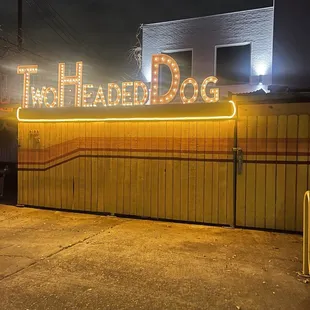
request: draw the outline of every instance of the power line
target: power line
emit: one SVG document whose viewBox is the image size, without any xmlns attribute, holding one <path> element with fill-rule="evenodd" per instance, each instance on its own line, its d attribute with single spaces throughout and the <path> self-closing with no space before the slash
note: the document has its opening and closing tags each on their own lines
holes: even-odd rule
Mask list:
<svg viewBox="0 0 310 310">
<path fill-rule="evenodd" d="M 10 36 L 15 38 L 15 34 L 10 33 L 2 28 L 1 27 L 0 31 L 6 35 L 6 37 L 2 36 L 0 36 L 0 40 L 10 44 L 10 46 L 0 46 L 0 48 L 5 49 L 7 49 L 7 53 L 4 53 L 1 58 L 2 59 L 7 55 L 9 51 L 13 52 L 15 55 L 21 52 L 21 51 L 25 51 L 41 58 L 48 60 L 48 59 L 39 54 L 36 53 L 26 48 L 20 46 L 20 40 L 24 38 L 24 32 L 22 38 L 19 33 L 17 34 L 18 38 L 18 44 L 17 44 L 10 40 Z M 17 47 L 17 49 L 16 51 L 12 50 L 11 46 Z M 28 39 L 28 34 L 27 37 Z"/>
<path fill-rule="evenodd" d="M 58 17 L 68 29 L 74 32 L 76 32 L 76 30 L 64 19 L 62 17 L 51 5 L 47 0 L 44 0 L 45 4 L 46 3 L 50 10 L 51 11 L 58 16 Z M 75 35 L 73 35 L 68 31 L 72 38 L 76 40 L 76 41 L 80 41 L 76 39 Z"/>
<path fill-rule="evenodd" d="M 92 51 L 91 56 L 89 57 L 94 58 L 94 56 L 99 59 L 101 58 L 99 54 L 93 50 L 89 50 L 89 49 L 85 44 L 84 42 L 77 38 L 76 37 L 74 33 L 76 33 L 79 35 L 75 29 L 56 11 L 48 1 L 49 0 L 41 0 L 45 2 L 48 7 L 47 9 L 49 12 L 49 14 L 54 21 L 58 24 L 58 28 L 62 28 L 62 32 L 67 34 L 67 36 L 69 35 L 76 42 L 74 42 L 81 50 L 84 54 L 88 54 Z M 61 22 L 58 22 L 56 17 L 55 16 L 55 14 L 57 15 Z M 37 1 L 35 0 L 31 0 L 35 2 Z"/>
<path fill-rule="evenodd" d="M 46 23 L 65 43 L 69 45 L 70 44 L 59 32 L 59 31 L 54 28 L 45 17 L 44 11 L 41 7 L 37 2 L 38 1 L 32 0 L 35 5 L 36 5 L 37 9 L 38 12 L 39 10 L 39 15 L 41 15 Z M 31 8 L 32 6 L 32 4 L 27 0 L 26 1 L 26 2 Z"/>
<path fill-rule="evenodd" d="M 27 46 L 27 40 L 28 42 L 30 41 L 36 45 L 34 46 L 41 46 L 46 49 L 47 49 L 46 45 L 45 45 L 40 41 L 36 39 L 35 41 L 23 28 L 23 34 L 22 38 L 24 43 L 26 43 Z M 6 34 L 6 36 L 10 44 L 14 44 L 12 40 L 16 39 L 15 38 L 16 35 L 15 33 L 11 33 L 7 31 L 6 31 L 2 28 L 0 28 L 0 31 Z M 3 53 L 3 55 L 0 55 L 0 59 L 3 59 L 6 55 L 7 57 L 8 51 L 7 53 Z M 56 52 L 52 53 L 59 58 L 60 58 L 60 55 Z M 15 54 L 17 54 L 16 52 L 12 51 L 12 49 L 8 48 L 9 49 Z M 19 34 L 17 34 L 17 37 L 20 38 Z M 44 56 L 39 55 L 39 57 L 41 57 L 42 58 Z M 0 46 L 0 48 L 4 49 L 4 48 Z M 13 38 L 14 38 L 14 39 L 10 39 L 10 37 Z M 34 53 L 36 52 L 30 51 Z M 26 50 L 28 49 L 23 49 Z M 45 59 L 47 59 L 46 57 Z"/>
<path fill-rule="evenodd" d="M 39 5 L 38 1 L 36 0 L 31 0 L 38 6 L 39 6 L 43 13 L 44 14 L 48 16 L 51 20 L 51 21 L 58 30 L 62 32 L 69 41 L 77 41 L 74 43 L 79 43 L 78 41 L 67 28 L 68 28 L 68 24 L 52 6 L 46 1 L 45 0 L 46 6 Z M 55 16 L 55 14 L 61 18 L 59 19 L 63 22 L 61 23 Z M 70 26 L 69 26 L 69 27 L 73 28 Z"/>
<path fill-rule="evenodd" d="M 85 58 L 92 60 L 95 58 L 100 59 L 101 57 L 94 51 L 89 49 L 85 44 L 75 37 L 71 30 L 66 29 L 68 28 L 73 29 L 49 3 L 45 0 L 44 1 L 48 7 L 42 6 L 42 4 L 39 4 L 37 0 L 31 0 L 32 3 L 29 2 L 30 0 L 26 0 L 27 3 L 31 8 L 33 3 L 36 5 L 38 13 L 42 16 L 45 22 L 49 25 L 52 30 L 58 34 L 67 45 L 74 45 L 74 49 L 79 48 L 81 53 L 83 53 Z M 58 19 L 62 21 L 60 23 Z M 58 16 L 59 19 L 55 18 Z"/>
<path fill-rule="evenodd" d="M 50 59 L 46 58 L 43 56 L 34 52 L 23 47 L 22 47 L 21 51 L 24 51 L 29 53 L 33 55 L 41 58 L 48 61 L 52 61 Z M 16 43 L 14 43 L 8 39 L 3 37 L 4 36 L 0 36 L 0 40 L 5 42 L 17 48 L 19 48 L 19 44 L 18 46 Z"/>
<path fill-rule="evenodd" d="M 1 45 L 0 48 L 1 50 L 2 48 L 3 52 L 0 56 L 0 60 L 1 59 L 5 58 L 8 54 L 10 50 L 10 47 L 6 46 L 2 47 Z"/>
<path fill-rule="evenodd" d="M 39 46 L 46 50 L 47 50 L 47 48 L 45 44 L 44 44 L 36 38 L 37 39 L 33 39 L 24 29 L 24 31 L 23 35 L 26 43 L 30 41 L 37 47 L 39 47 Z M 60 54 L 56 53 L 58 52 L 53 52 L 53 55 L 59 57 L 57 58 L 61 58 Z"/>
</svg>

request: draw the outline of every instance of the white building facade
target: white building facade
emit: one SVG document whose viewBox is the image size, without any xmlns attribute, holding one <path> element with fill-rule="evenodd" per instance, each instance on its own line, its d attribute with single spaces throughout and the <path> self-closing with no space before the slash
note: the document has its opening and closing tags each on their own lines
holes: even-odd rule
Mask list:
<svg viewBox="0 0 310 310">
<path fill-rule="evenodd" d="M 228 92 L 239 93 L 256 91 L 262 88 L 267 90 L 272 81 L 273 38 L 274 18 L 274 7 L 269 7 L 258 9 L 229 13 L 197 18 L 149 24 L 143 25 L 142 68 L 142 72 L 147 82 L 151 81 L 151 58 L 153 54 L 168 54 L 176 58 L 183 53 L 189 62 L 187 70 L 198 81 L 202 81 L 205 77 L 214 75 L 218 77 L 222 96 L 226 96 Z"/>
</svg>

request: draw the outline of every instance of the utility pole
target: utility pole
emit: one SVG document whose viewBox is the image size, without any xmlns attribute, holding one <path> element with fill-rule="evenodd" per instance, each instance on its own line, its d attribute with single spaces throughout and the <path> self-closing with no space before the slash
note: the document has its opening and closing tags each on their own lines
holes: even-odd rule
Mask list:
<svg viewBox="0 0 310 310">
<path fill-rule="evenodd" d="M 17 0 L 18 2 L 18 47 L 19 51 L 22 51 L 23 45 L 23 32 L 22 28 L 23 16 L 22 8 L 23 4 L 23 0 Z"/>
</svg>

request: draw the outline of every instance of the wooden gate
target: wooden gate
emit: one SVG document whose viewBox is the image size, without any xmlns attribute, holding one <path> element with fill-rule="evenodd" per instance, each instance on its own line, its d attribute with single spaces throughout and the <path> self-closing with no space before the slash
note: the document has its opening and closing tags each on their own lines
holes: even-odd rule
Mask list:
<svg viewBox="0 0 310 310">
<path fill-rule="evenodd" d="M 224 121 L 125 122 L 19 123 L 19 188 L 18 203 L 24 205 L 135 216 L 158 219 L 169 219 L 181 221 L 227 225 L 233 225 L 234 177 L 233 172 L 234 120 Z"/>
<path fill-rule="evenodd" d="M 244 105 L 239 106 L 239 115 L 237 131 L 238 145 L 242 150 L 243 156 L 243 163 L 242 172 L 237 177 L 237 185 L 236 222 L 237 226 L 302 232 L 302 217 L 303 195 L 310 185 L 309 152 L 310 145 L 309 140 L 310 124 L 309 120 L 310 108 L 309 103 L 293 103 L 291 104 L 266 104 Z"/>
</svg>

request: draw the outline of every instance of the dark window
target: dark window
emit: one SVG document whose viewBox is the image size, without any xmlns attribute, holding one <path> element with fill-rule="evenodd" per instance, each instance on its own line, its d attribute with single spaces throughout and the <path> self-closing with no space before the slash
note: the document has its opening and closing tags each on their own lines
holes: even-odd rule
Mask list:
<svg viewBox="0 0 310 310">
<path fill-rule="evenodd" d="M 181 52 L 163 53 L 164 54 L 168 55 L 171 57 L 176 61 L 179 66 L 180 72 L 180 85 L 187 78 L 191 77 L 192 75 L 192 51 L 179 51 Z M 160 65 L 160 77 L 159 94 L 161 95 L 165 94 L 169 90 L 171 83 L 171 73 L 168 67 L 164 65 Z M 180 101 L 179 95 L 177 95 L 176 99 L 173 101 Z"/>
<path fill-rule="evenodd" d="M 219 80 L 219 84 L 246 84 L 250 82 L 251 68 L 251 44 L 238 46 L 220 47 L 216 48 L 216 75 Z"/>
</svg>

